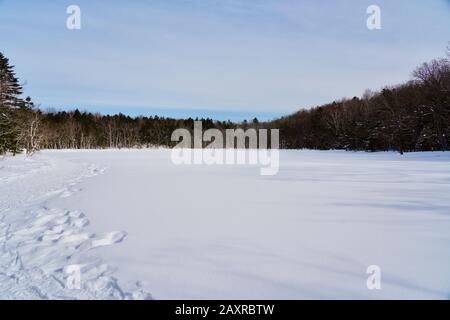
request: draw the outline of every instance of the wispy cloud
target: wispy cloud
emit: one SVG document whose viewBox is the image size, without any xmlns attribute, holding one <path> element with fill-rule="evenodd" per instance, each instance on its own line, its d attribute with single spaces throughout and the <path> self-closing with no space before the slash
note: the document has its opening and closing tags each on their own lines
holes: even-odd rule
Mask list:
<svg viewBox="0 0 450 320">
<path fill-rule="evenodd" d="M 1 1 L 0 28 L 1 47 L 17 66 L 20 77 L 28 81 L 27 92 L 44 105 L 67 105 L 133 107 L 224 110 L 254 112 L 288 112 L 346 96 L 359 95 L 367 87 L 377 89 L 383 85 L 403 81 L 416 64 L 442 54 L 450 35 L 450 20 L 447 6 L 449 1 L 426 2 L 418 0 L 377 1 L 382 8 L 383 30 L 372 32 L 365 27 L 366 7 L 373 1 L 359 0 L 334 1 L 290 0 L 238 0 L 108 1 L 75 0 L 82 9 L 82 31 L 69 31 L 65 28 L 66 6 L 75 1 Z"/>
</svg>

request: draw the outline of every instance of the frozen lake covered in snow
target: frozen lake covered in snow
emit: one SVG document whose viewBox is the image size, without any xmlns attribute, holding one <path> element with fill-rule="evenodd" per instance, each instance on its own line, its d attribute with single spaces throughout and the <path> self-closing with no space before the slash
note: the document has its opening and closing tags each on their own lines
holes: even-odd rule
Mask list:
<svg viewBox="0 0 450 320">
<path fill-rule="evenodd" d="M 368 299 L 391 298 L 450 298 L 450 153 L 413 153 L 402 156 L 395 153 L 362 153 L 331 151 L 281 151 L 279 174 L 272 176 L 260 176 L 258 167 L 250 166 L 186 165 L 176 166 L 172 163 L 169 150 L 109 150 L 105 151 L 44 151 L 29 159 L 22 157 L 0 159 L 0 297 L 63 298 L 145 298 L 148 291 L 155 299 L 250 299 L 355 298 Z M 88 282 L 80 290 L 64 288 L 65 267 L 71 264 L 85 265 L 81 279 Z M 369 265 L 378 265 L 381 271 L 381 290 L 369 290 L 366 285 Z M 5 275 L 15 275 L 24 281 L 14 282 Z"/>
</svg>

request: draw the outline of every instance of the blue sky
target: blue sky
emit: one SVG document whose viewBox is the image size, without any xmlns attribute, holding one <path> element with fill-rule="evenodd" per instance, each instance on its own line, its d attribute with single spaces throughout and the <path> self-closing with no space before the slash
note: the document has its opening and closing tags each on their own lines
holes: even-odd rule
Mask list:
<svg viewBox="0 0 450 320">
<path fill-rule="evenodd" d="M 210 116 L 222 119 L 251 118 L 254 114 L 263 120 L 345 97 L 360 96 L 367 87 L 376 90 L 385 85 L 399 83 L 409 79 L 411 72 L 418 64 L 443 55 L 450 36 L 450 1 L 446 0 L 332 0 L 147 0 L 110 1 L 100 0 L 0 0 L 0 50 L 10 58 L 25 86 L 25 92 L 44 108 L 78 108 L 106 113 L 153 114 L 181 117 L 186 116 Z M 82 30 L 71 31 L 66 28 L 66 7 L 72 4 L 80 5 L 82 12 Z M 381 7 L 382 30 L 371 31 L 366 28 L 366 7 L 374 3 Z"/>
</svg>

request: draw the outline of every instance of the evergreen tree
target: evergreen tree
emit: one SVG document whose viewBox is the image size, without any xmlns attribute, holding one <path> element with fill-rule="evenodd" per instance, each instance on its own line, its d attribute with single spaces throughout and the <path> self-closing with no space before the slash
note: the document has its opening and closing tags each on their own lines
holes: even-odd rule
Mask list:
<svg viewBox="0 0 450 320">
<path fill-rule="evenodd" d="M 14 154 L 18 152 L 18 134 L 17 127 L 10 109 L 2 104 L 0 104 L 0 154 L 3 154 L 7 152 L 13 152 Z"/>
<path fill-rule="evenodd" d="M 18 140 L 19 131 L 15 116 L 16 111 L 23 103 L 19 96 L 22 92 L 22 88 L 19 83 L 15 75 L 13 67 L 9 64 L 9 60 L 0 52 L 0 154 L 3 154 L 9 151 L 14 154 L 20 151 Z"/>
<path fill-rule="evenodd" d="M 9 61 L 0 51 L 0 102 L 3 106 L 12 108 L 16 108 L 21 105 L 22 101 L 19 97 L 22 93 L 22 88 L 18 80 L 14 71 L 14 66 L 9 65 Z"/>
</svg>

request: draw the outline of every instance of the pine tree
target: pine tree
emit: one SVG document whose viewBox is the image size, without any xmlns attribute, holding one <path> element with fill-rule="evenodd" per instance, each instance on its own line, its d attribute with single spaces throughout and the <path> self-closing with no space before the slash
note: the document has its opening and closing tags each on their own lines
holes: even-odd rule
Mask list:
<svg viewBox="0 0 450 320">
<path fill-rule="evenodd" d="M 9 109 L 3 105 L 0 105 L 0 154 L 3 154 L 9 151 L 15 152 L 17 147 L 16 148 L 17 142 L 17 132 L 16 127 Z"/>
<path fill-rule="evenodd" d="M 0 52 L 0 154 L 3 154 L 7 152 L 11 152 L 15 154 L 19 152 L 20 148 L 18 141 L 19 130 L 15 115 L 16 111 L 24 102 L 20 99 L 20 95 L 22 92 L 22 88 L 19 83 L 14 71 L 14 67 L 9 64 L 9 60 Z"/>
</svg>

